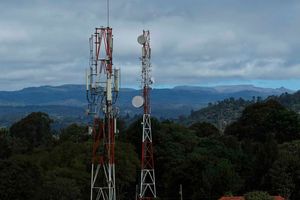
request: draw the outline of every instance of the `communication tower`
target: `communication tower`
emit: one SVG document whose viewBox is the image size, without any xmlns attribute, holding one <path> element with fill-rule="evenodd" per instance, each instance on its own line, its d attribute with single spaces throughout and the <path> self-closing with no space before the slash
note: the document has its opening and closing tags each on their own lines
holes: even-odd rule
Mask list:
<svg viewBox="0 0 300 200">
<path fill-rule="evenodd" d="M 119 110 L 115 105 L 119 91 L 119 85 L 120 69 L 113 69 L 113 39 L 112 28 L 109 27 L 109 20 L 107 27 L 95 28 L 95 31 L 89 39 L 90 49 L 90 60 L 89 67 L 86 71 L 86 91 L 88 103 L 88 108 L 87 113 L 92 119 L 89 126 L 89 131 L 93 138 L 92 158 L 91 177 L 91 181 L 90 200 L 116 200 L 115 173 L 115 151 L 115 135 L 117 131 L 116 121 Z"/>
<path fill-rule="evenodd" d="M 155 176 L 153 154 L 152 136 L 151 123 L 151 115 L 150 96 L 151 86 L 153 83 L 153 79 L 151 76 L 151 64 L 150 60 L 151 56 L 150 39 L 150 31 L 143 31 L 143 34 L 138 37 L 138 43 L 142 45 L 142 54 L 141 58 L 142 66 L 142 96 L 137 96 L 133 98 L 132 103 L 135 107 L 143 107 L 144 112 L 143 115 L 143 120 L 142 124 L 143 128 L 142 137 L 142 143 L 141 166 L 141 172 L 139 194 L 139 200 L 151 200 L 156 198 L 156 193 Z"/>
</svg>

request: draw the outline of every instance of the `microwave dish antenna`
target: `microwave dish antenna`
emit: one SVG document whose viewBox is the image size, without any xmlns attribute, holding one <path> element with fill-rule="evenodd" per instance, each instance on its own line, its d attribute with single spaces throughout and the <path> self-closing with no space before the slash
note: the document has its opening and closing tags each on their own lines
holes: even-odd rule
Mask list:
<svg viewBox="0 0 300 200">
<path fill-rule="evenodd" d="M 143 106 L 144 104 L 144 98 L 141 96 L 135 96 L 132 100 L 132 104 L 135 108 L 139 108 Z"/>
<path fill-rule="evenodd" d="M 139 44 L 144 45 L 146 43 L 146 39 L 144 35 L 139 35 L 141 36 L 138 36 L 137 40 Z"/>
</svg>

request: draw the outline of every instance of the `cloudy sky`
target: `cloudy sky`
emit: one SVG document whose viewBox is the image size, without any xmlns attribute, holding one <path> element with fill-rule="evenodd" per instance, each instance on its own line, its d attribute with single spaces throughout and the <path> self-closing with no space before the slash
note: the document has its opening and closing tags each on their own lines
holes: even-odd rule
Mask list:
<svg viewBox="0 0 300 200">
<path fill-rule="evenodd" d="M 138 87 L 139 82 L 140 64 L 138 58 L 141 52 L 140 47 L 136 39 L 143 29 L 149 29 L 151 33 L 153 75 L 156 81 L 155 87 L 172 87 L 176 85 L 199 85 L 203 86 L 233 84 L 253 84 L 260 86 L 276 88 L 282 86 L 292 89 L 300 89 L 300 0 L 146 0 L 111 0 L 111 24 L 114 32 L 114 65 L 122 69 L 122 87 Z M 77 84 L 84 83 L 84 71 L 88 64 L 89 50 L 88 39 L 96 26 L 106 25 L 106 0 L 0 0 L 0 90 L 13 90 L 31 86 L 71 84 Z"/>
</svg>

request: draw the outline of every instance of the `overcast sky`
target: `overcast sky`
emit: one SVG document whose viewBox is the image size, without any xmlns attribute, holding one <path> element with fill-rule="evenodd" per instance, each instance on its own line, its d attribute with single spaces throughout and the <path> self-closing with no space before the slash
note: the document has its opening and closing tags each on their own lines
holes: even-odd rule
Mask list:
<svg viewBox="0 0 300 200">
<path fill-rule="evenodd" d="M 267 87 L 278 87 L 282 86 L 293 89 L 300 89 L 300 0 L 126 0 L 111 0 L 111 24 L 114 35 L 114 65 L 122 69 L 122 87 L 138 87 L 140 75 L 140 64 L 138 58 L 141 52 L 140 46 L 136 41 L 137 36 L 145 29 L 149 29 L 151 33 L 153 75 L 156 81 L 155 87 L 171 87 L 177 85 L 197 85 L 252 84 Z M 89 50 L 88 39 L 96 26 L 106 25 L 106 0 L 0 0 L 0 90 L 13 90 L 31 86 L 73 84 L 79 84 L 84 83 L 84 70 L 88 66 Z"/>
</svg>

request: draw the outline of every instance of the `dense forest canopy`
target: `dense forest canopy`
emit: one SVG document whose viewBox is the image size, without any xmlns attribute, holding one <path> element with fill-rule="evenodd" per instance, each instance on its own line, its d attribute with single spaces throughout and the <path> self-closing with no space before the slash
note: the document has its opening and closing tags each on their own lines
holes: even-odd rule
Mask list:
<svg viewBox="0 0 300 200">
<path fill-rule="evenodd" d="M 284 93 L 279 96 L 270 96 L 265 99 L 258 97 L 253 96 L 251 100 L 240 98 L 236 99 L 232 97 L 213 103 L 209 103 L 207 107 L 194 111 L 193 109 L 188 117 L 182 117 L 177 121 L 182 122 L 182 121 L 186 124 L 191 124 L 197 122 L 208 122 L 214 125 L 223 132 L 228 125 L 235 121 L 239 118 L 246 107 L 252 104 L 264 101 L 275 100 L 288 109 L 300 114 L 300 90 L 292 94 Z"/>
<path fill-rule="evenodd" d="M 152 123 L 157 187 L 159 199 L 164 200 L 179 199 L 179 185 L 183 184 L 183 199 L 208 200 L 215 200 L 224 195 L 246 195 L 249 200 L 258 193 L 252 191 L 264 191 L 266 195 L 281 195 L 292 200 L 300 200 L 300 128 L 299 115 L 273 100 L 255 102 L 247 105 L 235 122 L 225 126 L 224 134 L 212 124 L 205 122 L 197 122 L 187 125 L 180 124 L 169 120 L 161 121 L 153 118 Z M 87 133 L 86 127 L 73 124 L 55 133 L 51 128 L 52 121 L 46 113 L 33 113 L 11 126 L 10 130 L 0 129 L 0 199 L 43 199 L 47 200 L 64 199 L 89 199 L 90 187 L 91 137 Z M 120 119 L 119 124 L 120 132 L 117 136 L 116 155 L 117 199 L 135 199 L 135 190 L 139 177 L 141 129 L 141 118 L 126 126 Z"/>
</svg>

